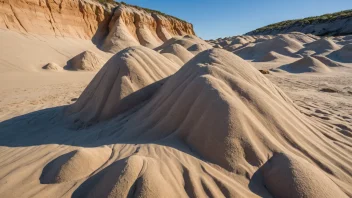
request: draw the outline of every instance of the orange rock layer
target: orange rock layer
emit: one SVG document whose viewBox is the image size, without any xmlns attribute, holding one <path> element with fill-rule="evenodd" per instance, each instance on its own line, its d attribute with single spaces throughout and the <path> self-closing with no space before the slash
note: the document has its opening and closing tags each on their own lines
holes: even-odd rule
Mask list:
<svg viewBox="0 0 352 198">
<path fill-rule="evenodd" d="M 146 46 L 155 44 L 164 41 L 172 36 L 189 34 L 194 35 L 193 26 L 190 24 L 171 17 L 163 16 L 156 14 L 152 14 L 142 10 L 123 5 L 117 5 L 118 7 L 111 5 L 105 5 L 89 0 L 0 0 L 0 29 L 7 29 L 24 33 L 31 33 L 41 35 L 47 35 L 63 37 L 71 37 L 75 38 L 99 40 L 103 41 L 115 23 L 112 19 L 116 21 L 120 19 L 125 22 L 129 32 L 139 43 Z M 145 33 L 150 34 L 149 39 L 139 35 L 145 35 Z M 150 36 L 154 37 L 151 41 Z"/>
</svg>

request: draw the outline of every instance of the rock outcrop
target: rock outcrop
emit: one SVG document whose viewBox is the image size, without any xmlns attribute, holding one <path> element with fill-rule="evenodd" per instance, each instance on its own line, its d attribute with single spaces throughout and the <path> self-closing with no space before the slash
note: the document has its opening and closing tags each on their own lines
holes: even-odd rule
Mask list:
<svg viewBox="0 0 352 198">
<path fill-rule="evenodd" d="M 102 46 L 102 50 L 115 53 L 127 47 L 141 45 L 151 48 L 154 48 L 159 46 L 174 36 L 194 35 L 193 26 L 187 22 L 179 21 L 175 18 L 156 14 L 145 10 L 130 6 L 120 5 L 115 11 L 109 25 L 109 33 Z"/>
<path fill-rule="evenodd" d="M 69 37 L 85 39 L 90 39 L 94 37 L 99 37 L 96 39 L 100 39 L 107 34 L 107 26 L 111 13 L 112 6 L 104 6 L 98 3 L 82 0 L 36 0 L 0 0 L 0 28 L 18 31 L 24 33 L 31 33 L 41 35 L 49 35 L 63 37 Z"/>
<path fill-rule="evenodd" d="M 182 36 L 188 34 L 195 35 L 192 24 L 186 22 L 171 16 L 162 14 L 156 11 L 140 8 L 139 7 L 116 3 L 112 4 L 102 4 L 96 1 L 86 0 L 0 0 L 0 29 L 6 29 L 23 33 L 31 33 L 37 35 L 46 35 L 60 37 L 67 37 L 84 39 L 88 40 L 91 39 L 98 44 L 103 44 L 102 48 L 107 51 L 115 53 L 120 50 L 135 45 L 142 45 L 153 49 L 172 37 L 178 35 Z"/>
</svg>

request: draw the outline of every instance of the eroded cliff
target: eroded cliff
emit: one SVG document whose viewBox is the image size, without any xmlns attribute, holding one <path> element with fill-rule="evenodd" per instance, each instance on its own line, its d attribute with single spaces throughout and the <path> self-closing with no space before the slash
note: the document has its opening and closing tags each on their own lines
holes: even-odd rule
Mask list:
<svg viewBox="0 0 352 198">
<path fill-rule="evenodd" d="M 0 0 L 0 29 L 6 29 L 23 33 L 28 33 L 61 37 L 68 37 L 84 39 L 91 39 L 97 43 L 103 43 L 103 49 L 114 52 L 122 47 L 126 47 L 136 45 L 141 45 L 154 48 L 173 36 L 189 34 L 194 36 L 193 25 L 173 17 L 137 7 L 115 3 L 116 4 L 101 4 L 92 0 Z"/>
<path fill-rule="evenodd" d="M 307 34 L 311 34 L 319 36 L 338 36 L 352 34 L 352 10 L 347 10 L 343 11 L 334 13 L 321 15 L 322 16 L 309 17 L 301 19 L 292 20 L 284 21 L 272 24 L 262 27 L 250 32 L 246 33 L 246 35 L 273 35 L 289 33 L 294 32 L 299 32 Z"/>
<path fill-rule="evenodd" d="M 103 50 L 115 53 L 127 47 L 132 46 L 142 45 L 150 48 L 154 48 L 161 45 L 164 42 L 174 36 L 194 35 L 193 26 L 189 23 L 178 20 L 172 17 L 160 15 L 158 14 L 134 7 L 124 5 L 120 5 L 115 11 L 109 25 L 109 33 L 102 46 Z"/>
</svg>

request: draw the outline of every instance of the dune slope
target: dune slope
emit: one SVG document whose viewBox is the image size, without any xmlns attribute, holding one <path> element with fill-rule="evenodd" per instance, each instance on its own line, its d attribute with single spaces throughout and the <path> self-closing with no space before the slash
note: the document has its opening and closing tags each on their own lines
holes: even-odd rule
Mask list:
<svg viewBox="0 0 352 198">
<path fill-rule="evenodd" d="M 0 197 L 31 196 L 113 197 L 121 196 L 158 197 L 172 196 L 177 197 L 279 197 L 288 192 L 293 196 L 319 196 L 324 190 L 341 197 L 352 196 L 352 181 L 351 138 L 303 114 L 283 92 L 256 69 L 238 56 L 224 50 L 212 49 L 201 52 L 189 61 L 177 72 L 178 66 L 159 54 L 145 47 L 133 47 L 116 54 L 100 71 L 75 104 L 69 106 L 41 111 L 0 123 L 1 167 L 0 178 Z M 101 121 L 76 129 L 68 128 L 64 124 L 67 119 L 74 121 L 78 119 L 84 122 Z M 94 163 L 77 171 L 75 163 L 93 160 Z M 108 146 L 103 155 L 94 162 L 96 153 L 103 146 Z M 272 188 L 279 179 L 281 188 Z M 149 89 L 157 82 L 157 89 Z M 288 175 L 292 175 L 291 179 L 283 179 Z M 22 188 L 14 190 L 20 183 Z M 126 103 L 123 98 L 131 98 Z M 94 150 L 86 150 L 87 146 Z M 165 81 L 159 81 L 169 76 Z M 319 189 L 323 191 L 315 193 Z"/>
</svg>

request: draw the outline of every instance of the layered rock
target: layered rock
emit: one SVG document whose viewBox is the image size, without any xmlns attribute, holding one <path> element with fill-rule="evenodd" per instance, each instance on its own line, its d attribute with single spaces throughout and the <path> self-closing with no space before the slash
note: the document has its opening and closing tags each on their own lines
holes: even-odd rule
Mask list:
<svg viewBox="0 0 352 198">
<path fill-rule="evenodd" d="M 194 35 L 193 26 L 191 24 L 171 16 L 160 14 L 154 11 L 118 3 L 104 5 L 94 1 L 84 0 L 0 0 L 0 29 L 6 29 L 23 33 L 30 33 L 38 35 L 46 35 L 60 37 L 68 37 L 84 39 L 90 39 L 99 44 L 103 43 L 102 48 L 107 51 L 114 53 L 124 48 L 136 45 L 142 45 L 151 48 L 157 47 L 165 41 L 174 36 L 187 34 Z"/>
<path fill-rule="evenodd" d="M 141 45 L 151 48 L 159 47 L 164 42 L 175 36 L 194 35 L 193 26 L 186 22 L 180 21 L 172 17 L 164 16 L 151 12 L 146 11 L 132 6 L 120 5 L 115 11 L 109 25 L 109 33 L 102 46 L 102 49 L 109 52 L 115 53 L 127 47 Z"/>
<path fill-rule="evenodd" d="M 247 35 L 272 35 L 288 33 L 293 32 L 301 32 L 307 34 L 312 34 L 320 36 L 330 35 L 335 36 L 351 34 L 352 32 L 352 10 L 348 10 L 339 12 L 315 17 L 310 17 L 302 19 L 294 20 L 284 21 L 259 28 L 253 31 L 247 33 Z"/>
<path fill-rule="evenodd" d="M 101 38 L 107 34 L 107 22 L 109 21 L 111 9 L 98 3 L 90 2 L 82 0 L 36 0 L 0 0 L 0 28 L 18 31 L 24 33 L 30 33 L 42 35 L 47 35 L 63 37 L 69 37 L 85 39 L 90 39 L 96 36 Z"/>
</svg>

